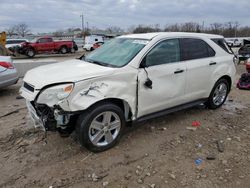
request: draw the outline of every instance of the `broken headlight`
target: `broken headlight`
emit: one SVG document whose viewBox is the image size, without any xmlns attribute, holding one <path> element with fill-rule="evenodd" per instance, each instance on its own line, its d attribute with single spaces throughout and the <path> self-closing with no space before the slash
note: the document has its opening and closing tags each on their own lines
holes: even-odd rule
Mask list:
<svg viewBox="0 0 250 188">
<path fill-rule="evenodd" d="M 74 87 L 74 86 L 73 82 L 72 84 L 63 84 L 55 86 L 50 87 L 46 89 L 40 94 L 38 98 L 38 102 L 45 102 L 45 103 L 49 101 L 56 101 L 64 99 L 68 97 L 72 91 Z"/>
</svg>

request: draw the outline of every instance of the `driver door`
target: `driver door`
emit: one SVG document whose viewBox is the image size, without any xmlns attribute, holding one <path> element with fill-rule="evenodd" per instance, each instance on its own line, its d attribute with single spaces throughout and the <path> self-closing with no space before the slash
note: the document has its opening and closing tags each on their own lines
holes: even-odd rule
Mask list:
<svg viewBox="0 0 250 188">
<path fill-rule="evenodd" d="M 138 76 L 139 85 L 138 86 L 138 117 L 161 111 L 165 109 L 173 107 L 182 104 L 186 102 L 184 97 L 185 93 L 186 79 L 186 66 L 185 62 L 181 62 L 180 48 L 179 39 L 170 39 L 159 42 L 156 46 L 154 46 L 151 50 L 144 58 L 142 62 L 145 68 L 140 68 Z M 149 87 L 150 83 L 146 83 L 148 79 L 152 81 L 152 89 Z"/>
</svg>

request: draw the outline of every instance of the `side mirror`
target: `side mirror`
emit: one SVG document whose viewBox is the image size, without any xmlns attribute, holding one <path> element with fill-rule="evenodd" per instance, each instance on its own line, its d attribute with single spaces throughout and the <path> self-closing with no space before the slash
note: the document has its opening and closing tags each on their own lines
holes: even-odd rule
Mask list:
<svg viewBox="0 0 250 188">
<path fill-rule="evenodd" d="M 145 56 L 142 61 L 140 65 L 140 68 L 147 68 L 148 67 L 146 63 L 146 56 Z"/>
</svg>

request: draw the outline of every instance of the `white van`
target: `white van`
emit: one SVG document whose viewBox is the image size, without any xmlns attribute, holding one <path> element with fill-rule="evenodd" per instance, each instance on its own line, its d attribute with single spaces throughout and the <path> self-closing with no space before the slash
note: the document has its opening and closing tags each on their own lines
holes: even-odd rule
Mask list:
<svg viewBox="0 0 250 188">
<path fill-rule="evenodd" d="M 103 36 L 93 35 L 89 35 L 91 36 L 86 36 L 85 38 L 85 42 L 83 48 L 84 49 L 88 51 L 90 51 L 94 50 L 93 45 L 98 42 L 104 42 L 104 38 Z"/>
</svg>

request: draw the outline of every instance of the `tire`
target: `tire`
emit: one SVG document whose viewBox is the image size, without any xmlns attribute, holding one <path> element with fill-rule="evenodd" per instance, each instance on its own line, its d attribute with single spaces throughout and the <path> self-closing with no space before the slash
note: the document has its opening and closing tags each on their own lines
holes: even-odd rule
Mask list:
<svg viewBox="0 0 250 188">
<path fill-rule="evenodd" d="M 71 48 L 70 52 L 73 53 L 75 53 L 76 52 L 74 48 Z"/>
<path fill-rule="evenodd" d="M 62 46 L 60 49 L 60 53 L 63 54 L 65 54 L 69 51 L 68 50 L 66 46 Z"/>
<path fill-rule="evenodd" d="M 88 149 L 93 152 L 101 152 L 111 148 L 116 145 L 122 136 L 125 125 L 125 120 L 123 111 L 117 106 L 111 103 L 102 103 L 95 106 L 86 111 L 79 116 L 76 127 L 76 133 L 79 141 L 82 146 L 84 146 Z"/>
<path fill-rule="evenodd" d="M 31 58 L 35 56 L 35 50 L 31 48 L 30 48 L 26 50 L 26 55 L 30 58 Z"/>
<path fill-rule="evenodd" d="M 217 81 L 214 86 L 206 103 L 207 107 L 210 109 L 216 109 L 223 105 L 226 100 L 227 97 L 229 92 L 229 84 L 227 80 L 225 79 L 221 79 Z"/>
</svg>

